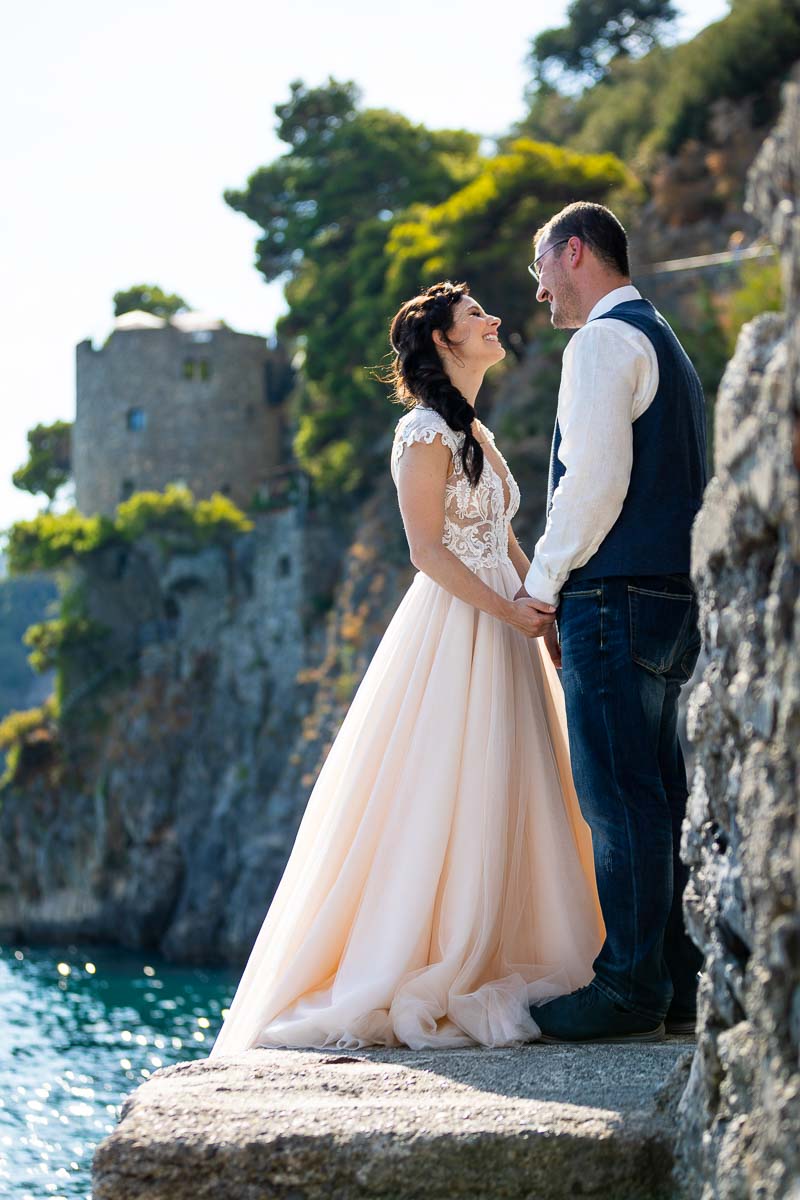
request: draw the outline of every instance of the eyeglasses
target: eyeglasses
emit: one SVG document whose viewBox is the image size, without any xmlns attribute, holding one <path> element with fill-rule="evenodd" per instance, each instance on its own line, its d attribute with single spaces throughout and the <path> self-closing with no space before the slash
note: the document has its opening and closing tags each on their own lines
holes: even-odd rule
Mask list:
<svg viewBox="0 0 800 1200">
<path fill-rule="evenodd" d="M 571 238 L 565 238 L 556 242 L 543 252 L 539 257 L 529 264 L 527 269 L 534 279 L 538 282 L 540 277 L 539 272 L 539 265 L 544 257 L 557 247 L 568 242 Z"/>
</svg>

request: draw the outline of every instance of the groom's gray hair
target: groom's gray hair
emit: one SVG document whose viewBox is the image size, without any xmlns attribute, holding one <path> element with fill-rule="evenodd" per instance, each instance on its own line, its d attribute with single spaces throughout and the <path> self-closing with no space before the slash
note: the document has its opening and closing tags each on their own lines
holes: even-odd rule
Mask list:
<svg viewBox="0 0 800 1200">
<path fill-rule="evenodd" d="M 596 257 L 623 276 L 630 277 L 627 234 L 621 223 L 611 210 L 600 204 L 588 202 L 575 202 L 565 207 L 547 221 L 535 234 L 533 241 L 536 249 L 546 238 L 550 243 L 575 236 L 590 247 Z M 560 254 L 560 248 L 554 252 Z"/>
</svg>

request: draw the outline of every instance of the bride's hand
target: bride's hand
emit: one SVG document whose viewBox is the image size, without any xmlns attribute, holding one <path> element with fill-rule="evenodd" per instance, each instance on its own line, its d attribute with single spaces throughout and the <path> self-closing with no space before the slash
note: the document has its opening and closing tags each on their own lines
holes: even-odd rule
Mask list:
<svg viewBox="0 0 800 1200">
<path fill-rule="evenodd" d="M 556 608 L 526 595 L 510 602 L 507 619 L 508 623 L 528 637 L 535 637 L 542 636 L 549 629 L 554 627 Z"/>
</svg>

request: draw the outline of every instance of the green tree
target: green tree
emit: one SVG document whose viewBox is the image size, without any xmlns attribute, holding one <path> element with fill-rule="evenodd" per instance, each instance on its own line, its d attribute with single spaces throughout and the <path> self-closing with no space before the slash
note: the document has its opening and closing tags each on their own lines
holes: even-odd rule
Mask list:
<svg viewBox="0 0 800 1200">
<path fill-rule="evenodd" d="M 42 493 L 47 497 L 48 505 L 52 503 L 58 490 L 71 476 L 71 423 L 59 420 L 48 425 L 40 423 L 27 433 L 29 456 L 27 462 L 13 473 L 12 482 L 19 489 L 35 494 Z"/>
<path fill-rule="evenodd" d="M 677 15 L 677 10 L 671 0 L 572 0 L 567 9 L 568 23 L 562 27 L 545 30 L 533 40 L 530 57 L 536 80 L 552 83 L 564 76 L 579 80 L 597 81 L 605 76 L 611 62 L 620 57 L 640 57 L 654 46 Z"/>
<path fill-rule="evenodd" d="M 257 243 L 257 265 L 267 280 L 285 279 L 289 312 L 279 325 L 280 336 L 288 338 L 302 355 L 305 367 L 296 391 L 297 455 L 319 486 L 351 493 L 367 478 L 390 412 L 384 391 L 363 369 L 385 353 L 389 311 L 381 303 L 387 266 L 386 243 L 396 217 L 413 202 L 440 202 L 475 174 L 479 167 L 477 136 L 463 131 L 432 131 L 390 111 L 361 109 L 356 86 L 331 79 L 323 87 L 310 88 L 298 81 L 292 84 L 289 101 L 276 107 L 277 132 L 289 149 L 280 158 L 254 172 L 243 190 L 225 192 L 226 202 L 258 224 L 263 231 Z"/>
<path fill-rule="evenodd" d="M 702 30 L 694 39 L 676 49 L 669 78 L 660 96 L 656 136 L 659 146 L 673 154 L 688 138 L 705 138 L 713 102 L 722 98 L 735 100 L 752 97 L 754 120 L 761 125 L 770 122 L 780 108 L 780 85 L 800 56 L 800 0 L 733 0 L 730 15 Z"/>
<path fill-rule="evenodd" d="M 388 283 L 393 300 L 400 299 L 420 283 L 427 284 L 441 277 L 466 279 L 484 307 L 503 318 L 503 335 L 515 343 L 526 340 L 535 304 L 535 289 L 526 268 L 532 253 L 531 239 L 537 228 L 563 204 L 574 199 L 610 203 L 621 214 L 642 196 L 641 187 L 622 162 L 612 155 L 582 154 L 523 138 L 512 142 L 505 153 L 487 159 L 479 175 L 438 206 L 416 206 L 406 220 L 396 223 L 387 246 L 390 260 Z"/>
<path fill-rule="evenodd" d="M 165 293 L 157 284 L 136 284 L 125 290 L 116 292 L 113 297 L 114 315 L 117 317 L 131 311 L 144 311 L 163 318 L 168 319 L 178 313 L 189 309 L 187 302 L 179 295 Z"/>
<path fill-rule="evenodd" d="M 800 55 L 800 0 L 732 0 L 730 13 L 681 45 L 655 45 L 642 57 L 618 54 L 610 60 L 598 80 L 577 94 L 569 83 L 591 81 L 593 75 L 572 76 L 555 60 L 541 61 L 532 53 L 533 79 L 527 95 L 529 109 L 513 134 L 553 141 L 579 151 L 607 150 L 622 156 L 639 174 L 649 171 L 660 153 L 675 154 L 688 139 L 705 140 L 716 100 L 749 101 L 754 125 L 768 126 L 779 112 L 781 84 Z"/>
</svg>

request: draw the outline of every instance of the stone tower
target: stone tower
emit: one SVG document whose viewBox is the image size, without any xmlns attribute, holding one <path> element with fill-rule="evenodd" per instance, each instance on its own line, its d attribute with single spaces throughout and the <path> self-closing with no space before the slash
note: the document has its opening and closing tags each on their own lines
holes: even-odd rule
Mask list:
<svg viewBox="0 0 800 1200">
<path fill-rule="evenodd" d="M 84 514 L 112 513 L 119 502 L 139 490 L 161 490 L 172 481 L 186 484 L 199 499 L 219 490 L 243 508 L 249 506 L 258 487 L 283 460 L 281 394 L 272 395 L 269 380 L 270 351 L 263 337 L 236 332 L 219 321 L 197 312 L 181 313 L 168 320 L 143 312 L 130 312 L 118 318 L 107 344 L 96 350 L 88 339 L 77 346 L 76 416 L 73 432 L 73 463 L 77 506 Z"/>
</svg>

